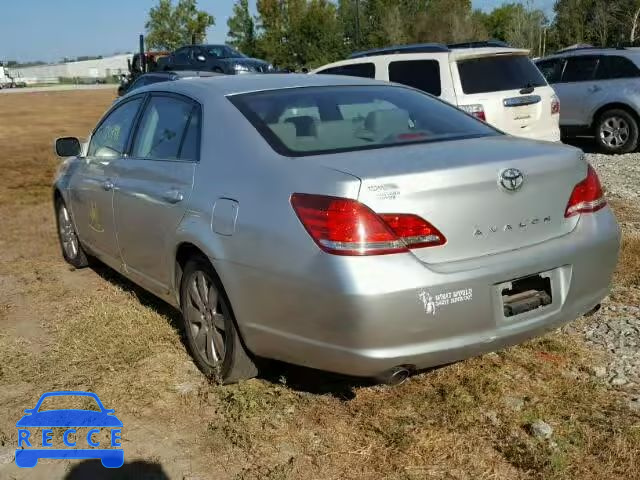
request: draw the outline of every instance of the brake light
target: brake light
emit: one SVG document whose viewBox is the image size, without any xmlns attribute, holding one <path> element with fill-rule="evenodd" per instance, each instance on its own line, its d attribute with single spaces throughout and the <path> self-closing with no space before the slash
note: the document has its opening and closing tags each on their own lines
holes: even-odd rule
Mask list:
<svg viewBox="0 0 640 480">
<path fill-rule="evenodd" d="M 551 101 L 551 113 L 552 115 L 559 114 L 560 112 L 560 101 L 557 95 L 553 95 Z"/>
<path fill-rule="evenodd" d="M 575 186 L 573 190 L 566 208 L 565 215 L 565 219 L 577 214 L 594 212 L 602 208 L 606 205 L 606 200 L 603 193 L 599 179 L 594 169 L 589 164 L 586 178 Z"/>
<path fill-rule="evenodd" d="M 473 104 L 469 105 L 461 105 L 457 107 L 475 117 L 483 121 L 486 121 L 486 117 L 483 105 L 479 104 Z"/>
<path fill-rule="evenodd" d="M 418 248 L 445 244 L 446 239 L 436 228 L 416 215 L 408 214 L 388 214 L 378 215 L 365 205 L 355 200 L 329 196 L 295 193 L 291 197 L 291 204 L 301 222 L 309 234 L 319 247 L 326 252 L 338 255 L 361 256 L 408 252 L 409 248 Z"/>
</svg>

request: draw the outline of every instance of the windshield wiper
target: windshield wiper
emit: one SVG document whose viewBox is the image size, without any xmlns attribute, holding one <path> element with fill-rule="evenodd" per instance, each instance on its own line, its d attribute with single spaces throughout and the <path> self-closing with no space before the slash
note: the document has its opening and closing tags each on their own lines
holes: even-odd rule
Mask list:
<svg viewBox="0 0 640 480">
<path fill-rule="evenodd" d="M 530 82 L 528 82 L 525 86 L 525 87 L 521 89 L 519 93 L 522 94 L 530 94 L 534 92 L 535 88 L 535 86 Z"/>
</svg>

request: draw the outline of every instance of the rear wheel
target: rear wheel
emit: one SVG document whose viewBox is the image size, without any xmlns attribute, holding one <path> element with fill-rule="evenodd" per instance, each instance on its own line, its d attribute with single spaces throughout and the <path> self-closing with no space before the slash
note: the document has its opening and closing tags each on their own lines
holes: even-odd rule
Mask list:
<svg viewBox="0 0 640 480">
<path fill-rule="evenodd" d="M 58 235 L 64 259 L 70 264 L 77 268 L 82 268 L 89 265 L 89 261 L 86 254 L 83 249 L 76 232 L 70 213 L 62 199 L 58 198 L 55 203 L 57 225 Z"/>
<path fill-rule="evenodd" d="M 236 327 L 231 307 L 221 284 L 208 259 L 198 255 L 190 259 L 184 267 L 181 285 L 181 308 L 187 342 L 197 366 L 207 376 L 225 384 L 233 383 L 256 376 L 258 372 L 254 363 L 244 346 Z"/>
<path fill-rule="evenodd" d="M 638 145 L 638 124 L 634 116 L 624 110 L 618 109 L 612 109 L 601 114 L 597 121 L 595 134 L 596 140 L 603 151 L 607 153 L 616 154 L 628 153 L 634 151 Z"/>
</svg>

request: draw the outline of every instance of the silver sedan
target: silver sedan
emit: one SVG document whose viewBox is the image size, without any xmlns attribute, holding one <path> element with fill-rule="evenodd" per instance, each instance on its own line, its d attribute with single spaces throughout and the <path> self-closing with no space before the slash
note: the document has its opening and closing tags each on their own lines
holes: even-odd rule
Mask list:
<svg viewBox="0 0 640 480">
<path fill-rule="evenodd" d="M 153 85 L 134 91 L 111 107 L 82 146 L 76 138 L 59 138 L 55 149 L 64 160 L 54 184 L 54 201 L 64 259 L 81 268 L 96 258 L 182 311 L 187 342 L 199 369 L 228 383 L 256 375 L 256 358 L 265 357 L 336 372 L 399 381 L 414 370 L 458 360 L 511 345 L 554 328 L 596 308 L 608 291 L 619 248 L 619 227 L 605 200 L 597 175 L 577 148 L 511 137 L 434 98 L 413 89 L 360 78 L 296 75 L 200 78 Z"/>
</svg>

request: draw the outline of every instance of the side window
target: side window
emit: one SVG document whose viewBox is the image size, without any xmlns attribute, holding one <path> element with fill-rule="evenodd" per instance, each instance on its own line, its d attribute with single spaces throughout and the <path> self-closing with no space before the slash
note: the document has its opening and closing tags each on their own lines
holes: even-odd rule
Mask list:
<svg viewBox="0 0 640 480">
<path fill-rule="evenodd" d="M 181 149 L 190 121 L 194 107 L 193 103 L 167 96 L 153 96 L 148 103 L 143 115 L 133 143 L 132 156 L 136 158 L 144 158 L 162 160 L 177 160 L 181 158 Z"/>
<path fill-rule="evenodd" d="M 565 61 L 564 59 L 553 59 L 541 61 L 536 64 L 538 68 L 549 83 L 556 83 L 560 81 Z"/>
<path fill-rule="evenodd" d="M 109 114 L 93 133 L 88 150 L 88 157 L 99 157 L 112 158 L 120 156 L 124 153 L 131 128 L 141 103 L 142 98 L 135 98 L 118 107 Z"/>
<path fill-rule="evenodd" d="M 356 64 L 351 64 L 333 67 L 317 72 L 319 74 L 325 74 L 342 75 L 369 78 L 375 78 L 375 65 L 372 63 L 358 63 Z"/>
<path fill-rule="evenodd" d="M 441 93 L 440 70 L 438 60 L 417 60 L 415 61 L 397 61 L 389 63 L 389 80 L 395 82 L 410 86 L 439 97 Z"/>
<path fill-rule="evenodd" d="M 562 82 L 573 82 L 588 81 L 593 79 L 598 63 L 598 58 L 591 56 L 579 56 L 567 58 L 567 61 L 562 78 Z"/>
<path fill-rule="evenodd" d="M 178 50 L 177 50 L 174 55 L 176 61 L 181 62 L 187 62 L 189 61 L 190 53 L 190 49 L 188 48 L 182 48 Z"/>
<path fill-rule="evenodd" d="M 201 118 L 200 109 L 198 106 L 194 106 L 192 110 L 179 154 L 179 159 L 187 161 L 198 161 L 199 159 L 200 132 Z"/>
<path fill-rule="evenodd" d="M 596 76 L 597 79 L 610 79 L 631 78 L 640 77 L 640 70 L 630 59 L 620 56 L 612 56 L 609 55 L 601 57 Z"/>
</svg>

